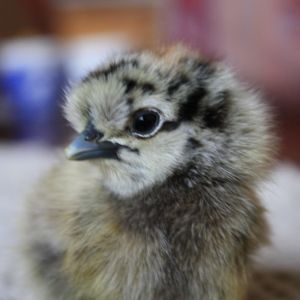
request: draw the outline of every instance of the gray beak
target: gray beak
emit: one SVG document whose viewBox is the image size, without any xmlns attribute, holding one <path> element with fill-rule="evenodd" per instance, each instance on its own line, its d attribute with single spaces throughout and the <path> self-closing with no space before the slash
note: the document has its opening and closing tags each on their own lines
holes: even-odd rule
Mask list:
<svg viewBox="0 0 300 300">
<path fill-rule="evenodd" d="M 90 141 L 87 137 L 85 131 L 79 135 L 65 150 L 66 157 L 70 160 L 86 160 L 99 158 L 114 159 L 118 159 L 117 153 L 120 145 L 107 141 Z"/>
</svg>

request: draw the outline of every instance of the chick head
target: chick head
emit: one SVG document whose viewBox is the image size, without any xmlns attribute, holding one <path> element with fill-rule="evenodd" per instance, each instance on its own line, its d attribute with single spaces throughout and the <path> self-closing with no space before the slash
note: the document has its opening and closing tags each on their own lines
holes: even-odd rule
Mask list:
<svg viewBox="0 0 300 300">
<path fill-rule="evenodd" d="M 66 117 L 79 135 L 66 150 L 67 158 L 75 160 L 89 160 L 102 175 L 102 183 L 110 192 L 124 198 L 149 190 L 156 185 L 163 184 L 175 174 L 181 174 L 185 185 L 190 187 L 202 181 L 221 180 L 254 180 L 264 175 L 271 158 L 270 144 L 272 139 L 268 129 L 269 119 L 265 106 L 260 102 L 258 94 L 251 91 L 237 80 L 229 68 L 221 63 L 215 63 L 204 60 L 194 53 L 182 48 L 177 48 L 156 54 L 148 52 L 126 55 L 90 73 L 76 86 L 72 88 L 68 94 L 65 109 Z"/>
</svg>

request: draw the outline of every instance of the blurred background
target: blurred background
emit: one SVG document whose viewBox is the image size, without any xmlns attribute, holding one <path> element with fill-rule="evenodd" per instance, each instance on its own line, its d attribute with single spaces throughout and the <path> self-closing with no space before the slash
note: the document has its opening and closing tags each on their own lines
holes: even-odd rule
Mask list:
<svg viewBox="0 0 300 300">
<path fill-rule="evenodd" d="M 61 114 L 64 91 L 70 82 L 76 82 L 91 69 L 103 63 L 112 55 L 136 49 L 153 48 L 178 42 L 191 46 L 208 57 L 225 59 L 236 68 L 242 78 L 263 91 L 274 112 L 277 133 L 280 138 L 280 146 L 277 166 L 273 172 L 273 185 L 263 188 L 263 197 L 270 213 L 270 221 L 273 227 L 273 248 L 261 256 L 264 262 L 269 260 L 273 263 L 288 261 L 288 266 L 300 265 L 300 238 L 296 231 L 300 229 L 298 218 L 300 210 L 300 6 L 300 0 L 63 0 L 0 0 L 0 221 L 0 239 L 14 248 L 18 247 L 17 239 L 10 238 L 16 234 L 14 220 L 21 211 L 24 197 L 32 184 L 58 157 L 71 132 Z M 15 258 L 11 253 L 7 259 L 0 261 L 0 299 L 11 299 L 1 295 L 1 286 L 12 285 L 16 276 L 9 271 Z"/>
</svg>

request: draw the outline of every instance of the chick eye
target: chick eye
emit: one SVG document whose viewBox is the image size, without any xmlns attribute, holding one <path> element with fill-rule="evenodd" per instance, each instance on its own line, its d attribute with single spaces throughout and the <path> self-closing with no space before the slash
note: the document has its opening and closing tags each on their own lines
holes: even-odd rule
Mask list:
<svg viewBox="0 0 300 300">
<path fill-rule="evenodd" d="M 158 112 L 151 110 L 142 110 L 144 111 L 140 111 L 135 114 L 133 119 L 132 130 L 131 129 L 132 134 L 137 136 L 146 138 L 147 137 L 151 136 L 157 132 L 160 122 L 160 116 Z"/>
</svg>

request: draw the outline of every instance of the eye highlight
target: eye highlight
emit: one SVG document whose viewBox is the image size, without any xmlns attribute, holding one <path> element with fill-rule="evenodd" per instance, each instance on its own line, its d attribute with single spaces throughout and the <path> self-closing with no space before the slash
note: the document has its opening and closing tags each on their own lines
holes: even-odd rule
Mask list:
<svg viewBox="0 0 300 300">
<path fill-rule="evenodd" d="M 135 136 L 142 137 L 140 138 L 145 138 L 153 136 L 159 129 L 161 124 L 161 117 L 159 113 L 155 110 L 151 109 L 146 109 L 138 111 L 134 114 L 131 129 L 131 133 Z"/>
</svg>

